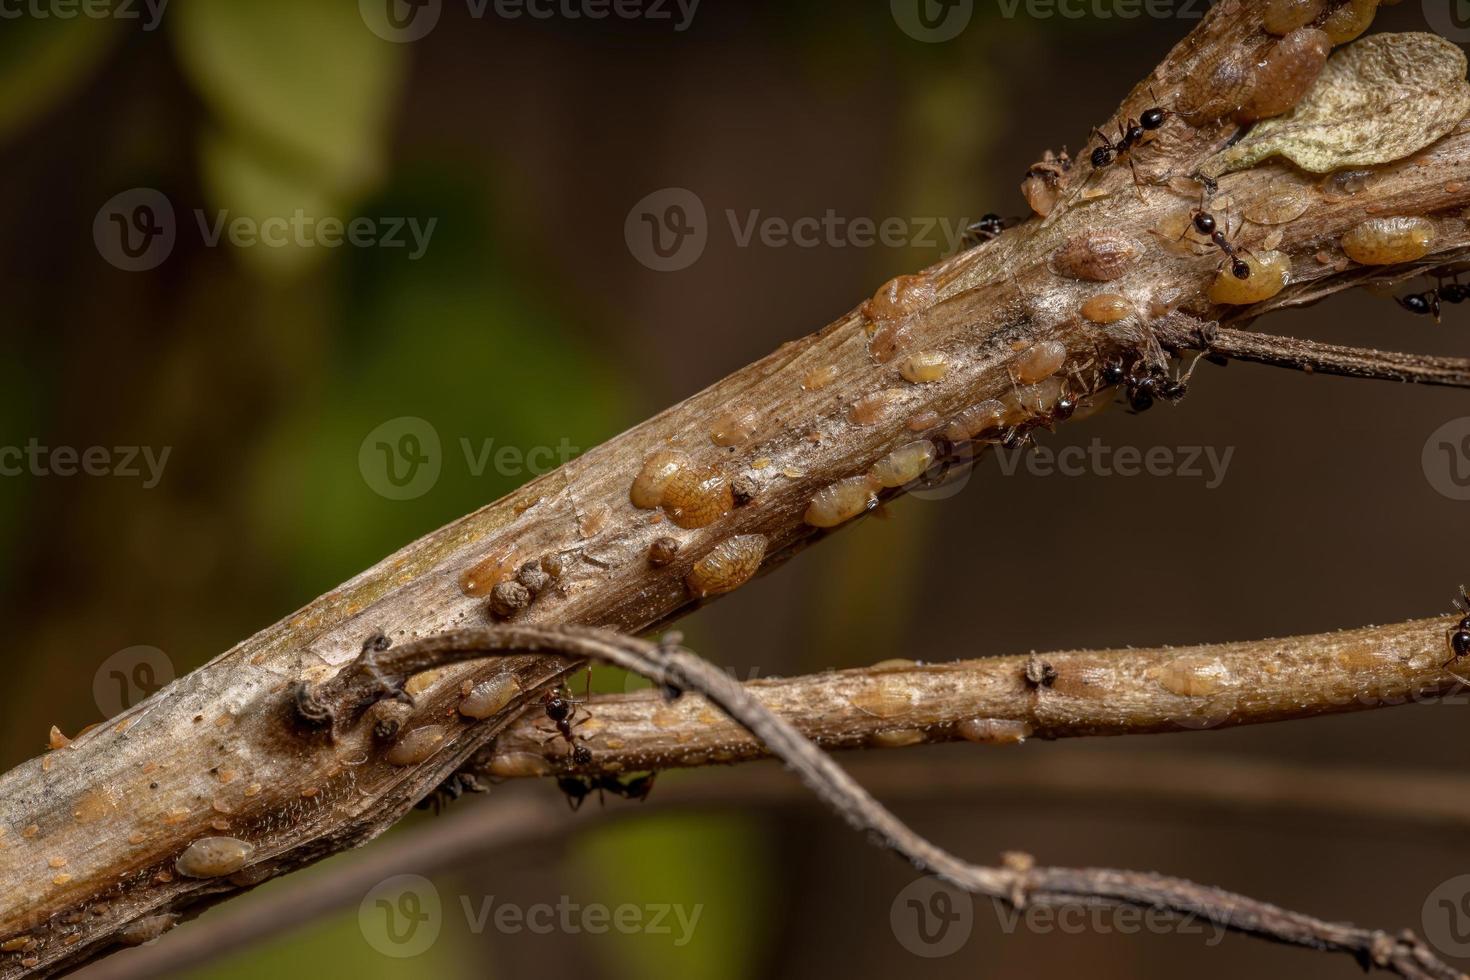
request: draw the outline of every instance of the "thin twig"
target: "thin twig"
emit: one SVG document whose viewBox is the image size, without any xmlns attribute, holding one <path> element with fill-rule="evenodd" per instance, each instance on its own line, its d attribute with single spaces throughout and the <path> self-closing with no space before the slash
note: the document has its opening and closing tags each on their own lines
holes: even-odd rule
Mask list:
<svg viewBox="0 0 1470 980">
<path fill-rule="evenodd" d="M 1140 804 L 1197 810 L 1203 815 L 1227 813 L 1233 821 L 1245 813 L 1262 820 L 1287 815 L 1314 822 L 1360 820 L 1409 829 L 1470 827 L 1470 784 L 1458 777 L 1367 768 L 1324 768 L 1253 759 L 1151 752 L 1106 752 L 1071 758 L 992 754 L 982 767 L 873 754 L 852 759 L 865 784 L 887 799 L 933 803 L 941 793 L 947 806 L 960 806 L 983 801 L 991 810 L 1012 806 L 1085 806 L 1091 813 L 1123 806 L 1133 813 Z M 289 892 L 255 896 L 220 909 L 149 946 L 115 955 L 78 971 L 76 980 L 148 980 L 201 966 L 231 952 L 298 930 L 331 913 L 356 905 L 378 882 L 401 873 L 433 874 L 474 865 L 480 859 L 552 842 L 604 821 L 636 818 L 649 812 L 813 805 L 810 795 L 781 770 L 753 767 L 712 779 L 686 780 L 664 787 L 644 806 L 582 809 L 576 816 L 547 796 L 499 794 L 494 802 L 460 806 L 446 816 L 395 834 L 371 849 L 307 875 Z"/>
<path fill-rule="evenodd" d="M 1257 306 L 1225 306 L 1210 299 L 1219 256 L 1161 242 L 1160 229 L 1184 229 L 1199 198 L 1168 176 L 1194 173 L 1240 133 L 1230 110 L 1214 119 L 1172 117 L 1130 166 L 1098 172 L 1079 162 L 1047 218 L 1028 220 L 990 243 L 884 286 L 867 302 L 500 500 L 422 538 L 71 743 L 0 776 L 0 980 L 49 975 L 105 955 L 138 921 L 188 915 L 247 890 L 262 876 L 283 875 L 373 838 L 484 746 L 542 689 L 574 665 L 571 660 L 532 654 L 494 668 L 515 678 L 508 700 L 491 716 L 467 720 L 454 711 L 460 685 L 485 679 L 480 661 L 453 668 L 417 700 L 415 751 L 388 758 L 361 724 L 347 737 L 303 739 L 283 722 L 289 685 L 324 680 L 356 657 L 365 635 L 380 630 L 399 642 L 487 620 L 485 589 L 498 584 L 512 591 L 495 609 L 523 624 L 569 623 L 638 632 L 672 621 L 712 597 L 696 569 L 738 538 L 766 572 L 829 532 L 806 516 L 836 488 L 865 483 L 920 438 L 932 445 L 937 463 L 1057 421 L 1085 397 L 1114 397 L 1119 366 L 1162 371 L 1152 324 L 1166 311 L 1230 323 L 1360 286 L 1365 276 L 1340 247 L 1344 236 L 1363 221 L 1391 214 L 1432 220 L 1437 234 L 1421 263 L 1440 265 L 1470 258 L 1470 234 L 1457 216 L 1470 202 L 1470 132 L 1455 131 L 1404 160 L 1382 164 L 1359 194 L 1328 194 L 1317 177 L 1272 160 L 1222 178 L 1219 189 L 1242 215 L 1272 209 L 1285 196 L 1301 200 L 1298 218 L 1238 233 L 1237 248 L 1281 250 L 1292 262 L 1291 281 L 1277 297 Z M 1264 3 L 1220 3 L 1134 89 L 1103 129 L 1110 132 L 1151 105 L 1181 106 L 1214 67 L 1232 63 L 1255 71 L 1273 40 L 1263 30 Z M 651 454 L 684 453 L 710 519 L 675 520 L 683 505 L 636 507 L 629 490 Z M 185 879 L 176 864 L 200 838 L 226 834 L 252 850 L 248 874 Z M 939 355 L 948 369 L 932 382 L 909 383 L 900 367 L 917 354 Z M 1015 379 L 1061 355 L 1061 370 L 1023 393 Z M 1080 314 L 1098 299 L 1130 315 L 1104 326 Z M 714 445 L 734 412 L 748 438 L 736 447 Z M 538 591 L 506 581 L 524 563 L 539 563 Z M 993 401 L 1003 402 L 1004 427 L 987 426 Z M 668 564 L 649 561 L 655 547 L 675 553 Z"/>
<path fill-rule="evenodd" d="M 723 671 L 679 646 L 676 634 L 658 644 L 605 631 L 508 628 L 456 631 L 384 651 L 366 649 L 355 666 L 296 700 L 318 718 L 323 711 L 336 718 L 347 717 L 386 696 L 422 670 L 534 648 L 592 659 L 640 674 L 669 692 L 697 692 L 747 729 L 796 773 L 805 785 L 848 823 L 924 870 L 964 890 L 1021 908 L 1031 904 L 1113 903 L 1190 914 L 1234 931 L 1287 944 L 1352 954 L 1361 964 L 1413 978 L 1460 978 L 1409 931 L 1396 935 L 1321 920 L 1226 891 L 1152 873 L 1110 870 L 1038 867 L 1026 856 L 1011 855 L 1003 868 L 972 865 L 918 835 L 874 798 L 830 757 Z"/>
<path fill-rule="evenodd" d="M 826 750 L 891 747 L 960 740 L 997 744 L 1043 739 L 1211 729 L 1430 701 L 1466 690 L 1466 683 L 1452 665 L 1445 665 L 1450 617 L 1303 637 L 1182 647 L 1048 653 L 937 663 L 889 661 L 874 667 L 749 682 L 747 692 Z M 497 778 L 564 773 L 630 772 L 750 761 L 768 755 L 760 742 L 692 696 L 669 705 L 654 692 L 595 697 L 576 730 L 578 743 L 589 752 L 584 764 L 571 764 L 564 740 L 552 738 L 544 712 L 526 711 L 477 758 L 475 767 Z"/>
<path fill-rule="evenodd" d="M 1186 317 L 1174 316 L 1155 323 L 1154 332 L 1163 348 L 1177 352 L 1196 350 L 1231 359 L 1288 368 L 1307 372 L 1358 378 L 1454 387 L 1470 387 L 1470 359 L 1409 354 L 1326 344 L 1300 339 L 1201 324 Z"/>
</svg>

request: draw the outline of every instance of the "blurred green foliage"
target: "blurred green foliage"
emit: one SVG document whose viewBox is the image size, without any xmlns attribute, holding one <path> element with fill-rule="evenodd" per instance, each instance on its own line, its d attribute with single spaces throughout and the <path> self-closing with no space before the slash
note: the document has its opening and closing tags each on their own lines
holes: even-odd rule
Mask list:
<svg viewBox="0 0 1470 980">
<path fill-rule="evenodd" d="M 412 167 L 390 165 L 392 130 L 406 79 L 408 48 L 383 42 L 365 29 L 351 0 L 172 0 L 163 28 L 181 73 L 204 112 L 191 129 L 200 201 L 177 201 L 180 208 L 249 218 L 437 216 L 430 248 L 415 261 L 402 250 L 306 247 L 224 249 L 229 269 L 212 264 L 187 287 L 207 315 L 211 301 L 230 308 L 222 321 L 250 336 L 253 351 L 291 366 L 270 379 L 287 386 L 236 452 L 219 455 L 235 468 L 245 512 L 235 516 L 273 582 L 264 592 L 298 604 L 369 566 L 404 543 L 507 493 L 536 474 L 473 468 L 466 456 L 494 446 L 588 449 L 638 420 L 627 371 L 598 354 L 549 288 L 525 280 L 508 259 L 519 235 L 501 222 L 491 182 L 458 161 L 419 152 Z M 577 840 L 558 870 L 574 902 L 676 904 L 702 910 L 692 943 L 682 948 L 666 935 L 549 936 L 547 942 L 584 941 L 608 976 L 732 979 L 758 972 L 777 880 L 761 825 L 744 817 L 658 816 L 603 827 Z M 355 908 L 194 972 L 200 980 L 269 976 L 417 978 L 496 974 L 455 928 L 420 958 L 392 961 L 369 948 L 359 933 Z M 988 128 L 950 126 L 955 117 L 983 118 L 986 100 L 969 64 L 982 34 L 926 63 L 931 96 L 913 103 L 905 139 L 927 148 L 896 190 L 896 213 L 945 213 L 945 202 L 965 198 Z M 813 631 L 825 641 L 811 655 L 822 664 L 862 662 L 891 643 L 902 621 L 887 590 L 895 568 L 918 565 L 920 536 L 912 524 L 829 545 L 843 573 L 831 577 Z M 10 137 L 102 67 L 116 23 L 80 18 L 7 23 L 0 44 L 0 137 Z M 400 415 L 425 418 L 440 434 L 442 473 L 428 494 L 407 503 L 379 496 L 359 470 L 358 447 L 373 428 Z M 795 5 L 787 31 L 819 85 L 854 76 L 850 48 L 896 48 L 903 59 L 932 55 L 894 38 L 884 10 L 834 20 L 817 5 Z M 24 431 L 44 430 L 43 371 L 31 366 L 0 391 L 0 412 Z M 0 499 L 0 546 L 6 543 L 22 511 L 14 495 Z M 890 254 L 874 256 L 878 278 L 923 261 Z M 616 671 L 597 671 L 600 691 L 642 686 Z M 243 901 L 288 901 L 292 881 L 273 884 Z M 882 595 L 889 605 L 864 600 L 865 616 L 853 615 L 854 598 Z M 178 355 L 160 374 L 199 363 Z M 221 275 L 240 279 L 211 297 Z M 178 343 L 198 358 L 214 348 Z M 189 322 L 185 330 L 218 329 L 214 322 Z M 182 397 L 171 409 L 187 412 L 192 389 Z"/>
</svg>

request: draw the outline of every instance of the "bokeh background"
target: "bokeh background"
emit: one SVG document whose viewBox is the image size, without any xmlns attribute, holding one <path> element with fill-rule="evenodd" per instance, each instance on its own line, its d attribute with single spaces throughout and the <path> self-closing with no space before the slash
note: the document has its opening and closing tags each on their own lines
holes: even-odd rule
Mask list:
<svg viewBox="0 0 1470 980">
<path fill-rule="evenodd" d="M 725 216 L 963 219 L 1024 212 L 1018 181 L 1044 148 L 1076 147 L 1205 6 L 1180 0 L 1168 18 L 1034 16 L 980 0 L 955 38 L 934 44 L 908 34 L 888 3 L 704 0 L 684 30 L 673 19 L 474 16 L 455 0 L 421 40 L 393 44 L 370 30 L 367 0 L 173 0 L 161 15 L 58 18 L 55 5 L 10 6 L 0 25 L 1 446 L 169 448 L 162 478 L 22 474 L 0 478 L 0 598 L 7 683 L 0 691 L 0 765 L 40 752 L 52 724 L 69 733 L 103 719 L 109 658 L 141 645 L 182 674 L 418 536 L 514 488 L 533 474 L 509 464 L 474 473 L 459 447 L 589 447 L 845 311 L 890 276 L 935 262 L 946 244 L 742 246 Z M 900 502 L 684 623 L 693 647 L 745 677 L 792 674 L 904 656 L 931 660 L 1085 646 L 1215 641 L 1318 631 L 1445 612 L 1467 570 L 1467 508 L 1422 461 L 1431 433 L 1469 412 L 1463 393 L 1321 378 L 1238 365 L 1203 371 L 1183 405 L 1066 427 L 1044 444 L 1233 450 L 1226 478 L 1006 475 L 989 460 L 957 494 Z M 791 803 L 699 805 L 701 791 L 742 772 L 668 774 L 648 807 L 591 805 L 557 838 L 470 856 L 434 879 L 448 909 L 440 939 L 414 959 L 385 957 L 364 940 L 355 899 L 339 911 L 189 973 L 200 980 L 280 974 L 323 978 L 895 976 L 1344 977 L 1350 962 L 1238 938 L 1005 929 L 986 903 L 954 955 L 921 959 L 895 933 L 889 912 L 913 873 L 816 809 Z M 1460 776 L 1468 708 L 1463 700 L 1269 727 L 1002 749 L 930 747 L 863 761 L 928 775 L 897 807 L 922 832 L 976 860 L 1023 848 L 1048 862 L 1156 868 L 1331 917 L 1422 930 L 1421 909 L 1440 883 L 1469 871 L 1462 826 L 1425 824 L 1410 793 L 1371 817 L 1353 811 L 1159 802 L 1130 793 L 1058 791 L 1049 774 L 1168 759 L 1338 774 L 1353 796 L 1378 797 L 1373 773 Z M 512 903 L 701 905 L 695 936 L 471 931 L 456 898 Z M 254 219 L 296 213 L 436 223 L 427 248 L 210 246 L 195 210 Z M 1470 352 L 1470 322 L 1451 308 L 1442 327 L 1404 315 L 1385 298 L 1358 294 L 1272 320 L 1268 327 L 1322 339 L 1440 353 Z M 691 190 L 709 211 L 709 245 L 687 269 L 655 272 L 630 251 L 624 224 L 637 201 L 670 186 Z M 405 415 L 429 421 L 443 441 L 442 474 L 409 501 L 379 494 L 358 460 L 367 433 Z M 177 213 L 174 247 L 154 269 L 127 272 L 108 261 L 107 202 L 137 187 L 163 194 Z M 1002 793 L 958 789 L 1001 755 L 1046 763 Z M 1412 1 L 1382 12 L 1375 30 L 1425 29 L 1424 7 Z M 293 878 L 242 900 L 290 906 Z M 554 787 L 503 787 L 460 808 Z M 433 832 L 425 813 L 388 835 Z"/>
</svg>

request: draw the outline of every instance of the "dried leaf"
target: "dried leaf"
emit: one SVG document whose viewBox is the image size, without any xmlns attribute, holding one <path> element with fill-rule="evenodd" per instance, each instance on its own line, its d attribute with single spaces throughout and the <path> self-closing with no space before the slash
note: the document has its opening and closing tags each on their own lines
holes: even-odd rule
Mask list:
<svg viewBox="0 0 1470 980">
<path fill-rule="evenodd" d="M 1343 167 L 1376 165 L 1402 159 L 1447 134 L 1470 112 L 1470 82 L 1466 81 L 1467 57 L 1459 47 L 1434 34 L 1417 33 L 1375 34 L 1340 50 L 1330 59 L 1313 88 L 1290 114 L 1258 123 L 1239 143 L 1207 162 L 1201 170 L 1212 177 L 1249 167 L 1279 153 L 1309 172 L 1324 173 Z"/>
</svg>

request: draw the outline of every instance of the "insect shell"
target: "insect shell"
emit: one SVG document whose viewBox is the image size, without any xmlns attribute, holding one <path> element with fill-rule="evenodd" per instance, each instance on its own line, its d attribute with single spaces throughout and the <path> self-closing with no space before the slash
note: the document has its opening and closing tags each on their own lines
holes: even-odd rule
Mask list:
<svg viewBox="0 0 1470 980">
<path fill-rule="evenodd" d="M 1341 243 L 1344 251 L 1353 261 L 1370 266 L 1397 264 L 1417 260 L 1427 254 L 1438 233 L 1434 222 L 1418 217 L 1390 217 L 1369 219 L 1355 226 L 1344 235 Z"/>
<path fill-rule="evenodd" d="M 767 536 L 757 534 L 735 536 L 721 542 L 708 554 L 695 563 L 686 579 L 686 583 L 691 594 L 698 598 L 731 592 L 750 580 L 759 569 L 767 548 Z"/>
<path fill-rule="evenodd" d="M 247 864 L 254 850 L 254 846 L 244 841 L 230 837 L 205 837 L 193 842 L 184 850 L 175 863 L 175 869 L 183 876 L 193 878 L 211 878 L 228 876 L 238 871 Z"/>
<path fill-rule="evenodd" d="M 876 506 L 878 485 L 867 473 L 839 481 L 820 490 L 813 498 L 804 515 L 804 521 L 809 525 L 820 528 L 833 528 Z"/>
<path fill-rule="evenodd" d="M 1140 249 L 1138 243 L 1128 236 L 1108 231 L 1092 230 L 1075 235 L 1053 253 L 1051 265 L 1056 273 L 1071 278 L 1085 281 L 1104 282 L 1115 280 L 1126 274 L 1139 261 Z"/>
</svg>

